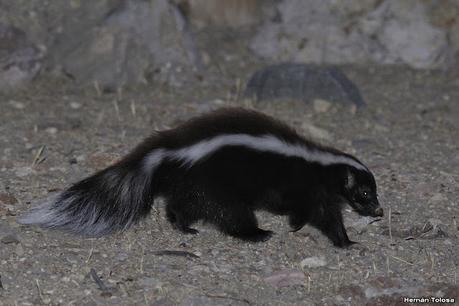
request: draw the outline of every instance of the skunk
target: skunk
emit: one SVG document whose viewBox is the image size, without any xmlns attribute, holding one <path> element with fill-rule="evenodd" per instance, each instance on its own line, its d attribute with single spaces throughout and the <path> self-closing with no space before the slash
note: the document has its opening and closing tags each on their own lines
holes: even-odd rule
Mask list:
<svg viewBox="0 0 459 306">
<path fill-rule="evenodd" d="M 296 231 L 309 224 L 319 229 L 338 247 L 344 247 L 354 243 L 347 236 L 341 211 L 343 204 L 347 203 L 362 216 L 383 216 L 383 209 L 378 205 L 376 181 L 369 169 L 353 156 L 315 143 L 302 137 L 286 125 L 266 115 L 254 111 L 237 108 L 225 108 L 197 117 L 173 129 L 157 132 L 138 145 L 131 153 L 115 164 L 77 183 L 65 190 L 49 198 L 17 221 L 23 224 L 37 224 L 44 227 L 55 228 L 87 236 L 95 237 L 126 229 L 140 219 L 148 215 L 155 198 L 161 196 L 166 200 L 166 217 L 176 228 L 184 233 L 197 234 L 197 230 L 189 227 L 198 220 L 215 225 L 222 232 L 246 241 L 266 241 L 274 232 L 259 229 L 254 211 L 265 210 L 275 214 L 288 216 L 290 226 Z"/>
</svg>

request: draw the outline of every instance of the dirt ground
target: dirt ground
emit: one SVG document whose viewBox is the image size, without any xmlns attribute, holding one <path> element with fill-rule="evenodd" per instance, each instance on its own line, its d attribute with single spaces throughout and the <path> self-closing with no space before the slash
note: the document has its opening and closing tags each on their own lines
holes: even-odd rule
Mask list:
<svg viewBox="0 0 459 306">
<path fill-rule="evenodd" d="M 0 96 L 0 305 L 346 305 L 388 305 L 402 302 L 403 297 L 458 299 L 459 225 L 459 75 L 453 72 L 423 72 L 410 70 L 405 67 L 369 68 L 348 66 L 343 68 L 360 89 L 369 107 L 356 112 L 350 106 L 333 104 L 330 108 L 295 101 L 253 102 L 240 99 L 240 89 L 250 74 L 223 71 L 221 77 L 192 87 L 147 86 L 110 93 L 100 93 L 94 88 L 81 89 L 65 81 L 48 77 L 38 81 L 25 91 Z M 87 239 L 60 232 L 18 225 L 15 220 L 22 213 L 50 192 L 59 190 L 107 165 L 127 152 L 154 129 L 164 129 L 202 112 L 228 105 L 251 107 L 286 121 L 301 133 L 355 155 L 369 166 L 376 176 L 380 199 L 386 215 L 381 219 L 361 218 L 347 208 L 344 213 L 349 236 L 361 244 L 349 249 L 335 249 L 324 236 L 310 226 L 291 234 L 284 218 L 260 213 L 261 227 L 274 230 L 277 234 L 266 243 L 250 244 L 224 236 L 211 227 L 198 224 L 199 236 L 186 236 L 176 231 L 166 220 L 162 202 L 158 200 L 149 218 L 125 232 L 97 239 Z"/>
</svg>

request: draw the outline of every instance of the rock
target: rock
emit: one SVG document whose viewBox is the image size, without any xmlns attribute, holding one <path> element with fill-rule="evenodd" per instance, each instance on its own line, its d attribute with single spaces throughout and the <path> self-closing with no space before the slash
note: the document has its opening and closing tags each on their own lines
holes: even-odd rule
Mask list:
<svg viewBox="0 0 459 306">
<path fill-rule="evenodd" d="M 0 10 L 0 19 L 7 23 L 13 24 L 23 30 L 31 38 L 36 42 L 47 46 L 50 51 L 57 46 L 62 46 L 67 36 L 76 36 L 88 31 L 90 28 L 95 27 L 99 24 L 100 20 L 106 16 L 120 4 L 124 0 L 113 0 L 83 1 L 79 0 L 69 1 L 49 0 L 45 2 L 24 1 L 20 0 L 2 6 L 2 10 Z M 55 53 L 51 51 L 47 59 L 52 61 Z M 76 45 L 68 45 L 67 49 L 73 49 Z"/>
<path fill-rule="evenodd" d="M 0 241 L 1 243 L 6 244 L 16 244 L 20 243 L 20 241 L 16 234 L 9 234 L 4 236 L 0 239 Z"/>
<path fill-rule="evenodd" d="M 81 108 L 82 106 L 82 104 L 77 102 L 72 102 L 69 104 L 71 108 L 76 110 Z"/>
<path fill-rule="evenodd" d="M 357 232 L 357 233 L 361 234 L 361 233 L 365 232 L 368 227 L 368 225 L 375 219 L 371 217 L 360 217 L 355 221 L 353 222 L 348 226 L 354 228 Z"/>
<path fill-rule="evenodd" d="M 25 109 L 25 104 L 21 102 L 13 100 L 11 100 L 7 103 L 13 107 L 13 108 L 18 109 L 20 110 Z"/>
<path fill-rule="evenodd" d="M 401 1 L 391 0 L 348 1 L 345 5 L 340 2 L 315 0 L 310 1 L 291 0 L 279 2 L 277 6 L 279 17 L 275 20 L 268 20 L 259 29 L 250 44 L 251 50 L 258 55 L 271 60 L 329 64 L 374 62 L 380 64 L 392 64 L 403 63 L 415 68 L 435 68 L 448 64 L 452 57 L 459 49 L 459 35 L 457 34 L 459 26 L 459 6 L 450 0 L 436 4 L 414 0 Z"/>
<path fill-rule="evenodd" d="M 152 1 L 122 1 L 105 16 L 99 20 L 99 25 L 90 27 L 85 31 L 81 31 L 86 25 L 76 25 L 73 31 L 76 35 L 63 34 L 63 39 L 57 47 L 55 59 L 57 63 L 62 62 L 62 66 L 65 72 L 75 78 L 78 82 L 87 84 L 97 82 L 102 89 L 113 90 L 125 84 L 146 83 L 148 75 L 156 77 L 165 77 L 167 81 L 175 83 L 182 81 L 177 78 L 183 74 L 175 73 L 175 66 L 190 66 L 187 52 L 184 48 L 182 33 L 177 25 L 178 19 L 170 3 L 165 0 L 156 0 Z"/>
<path fill-rule="evenodd" d="M 42 61 L 44 57 L 45 51 L 44 47 L 38 47 L 29 41 L 25 32 L 18 28 L 8 25 L 0 23 L 0 91 L 8 91 L 16 89 L 26 84 L 38 74 L 42 67 Z"/>
<path fill-rule="evenodd" d="M 9 226 L 4 222 L 0 221 L 0 242 L 4 244 L 12 244 L 10 243 L 16 244 L 20 242 L 20 241 L 15 231 Z"/>
<path fill-rule="evenodd" d="M 301 126 L 303 130 L 305 130 L 306 133 L 313 138 L 320 140 L 332 141 L 334 139 L 333 138 L 329 132 L 324 129 L 315 126 L 309 123 L 305 122 Z"/>
<path fill-rule="evenodd" d="M 264 278 L 264 281 L 274 287 L 278 288 L 299 284 L 304 284 L 306 278 L 303 272 L 296 270 L 283 270 Z"/>
<path fill-rule="evenodd" d="M 392 18 L 384 22 L 383 28 L 379 30 L 377 36 L 379 40 L 393 58 L 400 60 L 409 65 L 415 68 L 432 68 L 437 67 L 444 61 L 447 54 L 448 44 L 447 36 L 444 30 L 434 27 L 430 23 L 426 14 L 426 6 L 417 1 L 395 1 L 387 1 L 386 9 L 381 11 L 382 16 L 392 15 Z"/>
<path fill-rule="evenodd" d="M 310 1 L 291 0 L 278 3 L 279 18 L 277 22 L 268 20 L 260 29 L 252 41 L 250 47 L 257 55 L 279 61 L 292 61 L 314 63 L 331 63 L 335 64 L 353 62 L 364 61 L 369 58 L 366 49 L 362 48 L 364 36 L 357 31 L 353 31 L 352 27 L 346 27 L 345 22 L 350 18 L 342 18 L 336 11 L 345 6 L 334 5 L 333 2 L 316 0 Z"/>
<path fill-rule="evenodd" d="M 45 130 L 48 134 L 53 135 L 57 134 L 58 130 L 56 127 L 49 127 L 45 129 Z"/>
<path fill-rule="evenodd" d="M 327 265 L 327 263 L 324 257 L 310 257 L 303 259 L 300 263 L 301 268 L 303 269 L 307 267 L 308 268 L 315 268 L 325 266 Z"/>
<path fill-rule="evenodd" d="M 283 63 L 281 64 L 269 66 L 256 72 L 250 79 L 247 84 L 244 96 L 258 100 L 289 99 L 293 99 L 310 102 L 317 98 L 333 102 L 349 103 L 353 103 L 359 107 L 365 106 L 365 103 L 356 85 L 351 82 L 339 68 L 292 63 Z"/>
</svg>

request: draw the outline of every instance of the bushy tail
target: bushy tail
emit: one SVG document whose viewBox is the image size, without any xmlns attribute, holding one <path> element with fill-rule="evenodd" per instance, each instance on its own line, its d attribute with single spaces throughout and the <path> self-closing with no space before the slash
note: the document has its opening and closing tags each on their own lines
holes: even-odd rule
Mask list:
<svg viewBox="0 0 459 306">
<path fill-rule="evenodd" d="M 45 227 L 60 229 L 87 236 L 96 237 L 116 231 L 125 229 L 138 220 L 147 215 L 151 208 L 155 194 L 152 179 L 154 169 L 145 169 L 140 166 L 127 165 L 123 163 L 119 163 L 97 173 L 77 183 L 66 190 L 50 197 L 17 220 L 22 224 L 35 224 Z"/>
</svg>

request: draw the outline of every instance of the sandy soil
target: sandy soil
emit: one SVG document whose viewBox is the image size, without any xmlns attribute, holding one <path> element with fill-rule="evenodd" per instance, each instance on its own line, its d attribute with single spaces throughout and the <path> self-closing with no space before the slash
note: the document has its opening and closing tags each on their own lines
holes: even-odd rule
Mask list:
<svg viewBox="0 0 459 306">
<path fill-rule="evenodd" d="M 220 77 L 192 87 L 173 88 L 154 86 L 101 94 L 92 88 L 82 89 L 61 80 L 44 78 L 25 91 L 0 97 L 0 305 L 247 305 L 354 305 L 358 304 L 387 305 L 401 301 L 402 297 L 419 297 L 458 298 L 459 227 L 459 79 L 455 73 L 410 71 L 404 67 L 374 68 L 344 67 L 345 71 L 361 90 L 369 106 L 356 114 L 350 106 L 333 105 L 328 109 L 293 101 L 284 101 L 255 103 L 238 98 L 238 84 L 243 84 L 249 75 L 244 72 L 223 71 Z M 165 219 L 163 205 L 159 200 L 148 219 L 123 233 L 97 239 L 86 239 L 59 232 L 17 225 L 15 218 L 50 192 L 61 189 L 119 158 L 154 129 L 165 129 L 201 112 L 227 105 L 251 107 L 284 120 L 304 134 L 356 155 L 372 169 L 378 181 L 380 200 L 387 214 L 380 220 L 361 218 L 349 210 L 345 210 L 345 221 L 351 239 L 361 242 L 355 249 L 337 249 L 322 235 L 310 227 L 291 234 L 284 217 L 260 214 L 261 227 L 275 230 L 276 235 L 266 243 L 250 244 L 223 236 L 211 227 L 197 225 L 200 235 L 185 236 L 174 230 Z"/>
</svg>

